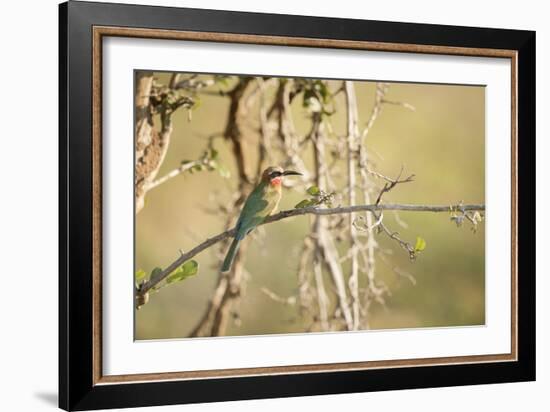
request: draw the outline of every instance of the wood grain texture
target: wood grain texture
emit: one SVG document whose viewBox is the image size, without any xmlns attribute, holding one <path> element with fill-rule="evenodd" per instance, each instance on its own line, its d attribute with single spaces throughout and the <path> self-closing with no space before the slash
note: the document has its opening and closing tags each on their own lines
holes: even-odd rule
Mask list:
<svg viewBox="0 0 550 412">
<path fill-rule="evenodd" d="M 92 222 L 93 238 L 92 242 L 93 254 L 92 272 L 93 282 L 92 298 L 93 302 L 93 326 L 92 330 L 93 338 L 93 374 L 92 379 L 94 383 L 100 380 L 102 373 L 102 274 L 101 270 L 102 266 L 102 48 L 101 33 L 93 31 L 92 58 L 92 90 L 93 94 L 92 99 L 92 186 L 93 190 L 92 199 Z"/>
<path fill-rule="evenodd" d="M 103 36 L 163 39 L 231 43 L 304 47 L 366 50 L 390 52 L 398 52 L 432 54 L 512 58 L 516 54 L 514 50 L 442 46 L 381 42 L 311 38 L 275 36 L 241 34 L 237 33 L 220 33 L 189 31 L 181 31 L 137 28 L 94 26 L 94 32 L 98 32 Z"/>
</svg>

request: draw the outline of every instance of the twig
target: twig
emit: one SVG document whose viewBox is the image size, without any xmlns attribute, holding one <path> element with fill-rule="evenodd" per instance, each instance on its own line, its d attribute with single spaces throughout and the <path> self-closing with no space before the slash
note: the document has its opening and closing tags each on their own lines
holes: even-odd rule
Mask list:
<svg viewBox="0 0 550 412">
<path fill-rule="evenodd" d="M 375 204 L 379 204 L 384 193 L 386 193 L 392 190 L 397 184 L 404 183 L 412 182 L 414 179 L 415 175 L 413 174 L 404 179 L 400 179 L 403 171 L 403 167 L 402 167 L 399 174 L 396 179 L 390 181 L 384 185 L 379 194 L 375 203 Z"/>
<path fill-rule="evenodd" d="M 271 299 L 276 302 L 286 305 L 291 305 L 291 306 L 296 304 L 296 298 L 295 296 L 291 296 L 286 298 L 280 296 L 276 294 L 267 288 L 263 287 L 259 290 Z"/>
<path fill-rule="evenodd" d="M 371 169 L 367 166 L 365 168 L 367 173 L 372 175 L 383 180 L 384 180 L 389 183 L 393 183 L 396 181 L 395 179 L 380 173 Z M 413 175 L 409 176 L 409 178 L 413 178 L 415 177 L 414 173 Z M 402 182 L 398 182 L 396 183 L 400 183 Z"/>
<path fill-rule="evenodd" d="M 381 223 L 379 226 L 382 232 L 386 234 L 390 239 L 394 240 L 404 249 L 408 252 L 411 257 L 412 260 L 414 256 L 414 250 L 413 246 L 409 243 L 401 239 L 398 232 L 393 232 L 389 230 L 385 224 Z"/>
<path fill-rule="evenodd" d="M 183 163 L 178 167 L 172 170 L 161 177 L 155 180 L 146 186 L 146 190 L 148 191 L 156 187 L 177 176 L 189 170 L 198 165 L 202 164 L 202 161 L 190 161 L 192 162 Z"/>
<path fill-rule="evenodd" d="M 383 100 L 389 86 L 387 83 L 377 83 L 376 88 L 375 103 L 368 121 L 362 133 L 361 138 L 362 143 L 370 131 L 374 123 L 382 110 Z"/>
<path fill-rule="evenodd" d="M 416 111 L 416 108 L 412 105 L 408 103 L 404 102 L 388 100 L 384 98 L 382 99 L 382 103 L 387 104 L 401 106 L 411 111 Z"/>
</svg>

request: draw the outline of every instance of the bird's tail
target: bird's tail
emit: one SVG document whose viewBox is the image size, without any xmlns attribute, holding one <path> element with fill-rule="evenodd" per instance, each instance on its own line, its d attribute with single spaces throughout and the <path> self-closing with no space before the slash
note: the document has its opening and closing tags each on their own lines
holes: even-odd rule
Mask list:
<svg viewBox="0 0 550 412">
<path fill-rule="evenodd" d="M 231 269 L 232 263 L 239 248 L 240 242 L 240 238 L 239 240 L 236 236 L 232 242 L 226 255 L 221 268 L 221 272 L 227 272 Z"/>
</svg>

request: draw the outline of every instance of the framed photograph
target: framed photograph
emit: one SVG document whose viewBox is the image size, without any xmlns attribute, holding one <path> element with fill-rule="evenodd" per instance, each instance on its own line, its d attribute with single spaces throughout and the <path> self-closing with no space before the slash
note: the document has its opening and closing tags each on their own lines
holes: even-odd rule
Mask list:
<svg viewBox="0 0 550 412">
<path fill-rule="evenodd" d="M 535 32 L 525 31 L 82 2 L 60 4 L 60 363 L 59 400 L 61 409 L 79 410 L 535 380 Z"/>
</svg>

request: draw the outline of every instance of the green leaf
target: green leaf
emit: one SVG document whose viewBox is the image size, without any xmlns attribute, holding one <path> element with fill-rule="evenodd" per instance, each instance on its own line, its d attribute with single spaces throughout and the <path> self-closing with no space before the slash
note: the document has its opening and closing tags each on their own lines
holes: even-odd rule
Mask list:
<svg viewBox="0 0 550 412">
<path fill-rule="evenodd" d="M 156 267 L 152 270 L 150 278 L 152 279 L 158 276 L 162 273 L 162 268 L 158 267 Z"/>
<path fill-rule="evenodd" d="M 135 279 L 138 284 L 142 282 L 142 281 L 146 279 L 147 273 L 141 269 L 140 269 L 135 272 Z"/>
<path fill-rule="evenodd" d="M 166 280 L 168 284 L 183 280 L 198 273 L 199 263 L 194 260 L 191 260 L 186 262 L 175 270 L 172 274 L 171 273 Z"/>
<path fill-rule="evenodd" d="M 305 199 L 296 204 L 294 208 L 297 209 L 309 207 L 315 205 L 315 201 L 310 199 Z"/>
<path fill-rule="evenodd" d="M 180 267 L 186 276 L 190 276 L 194 275 L 198 272 L 199 264 L 195 260 L 191 260 L 186 262 Z"/>
<path fill-rule="evenodd" d="M 307 193 L 313 196 L 316 196 L 320 194 L 320 190 L 319 187 L 314 185 L 315 186 L 312 186 L 307 189 Z"/>
<path fill-rule="evenodd" d="M 214 160 L 218 158 L 219 153 L 216 149 L 212 148 L 210 150 L 210 158 Z"/>
<path fill-rule="evenodd" d="M 309 106 L 310 100 L 310 99 L 315 98 L 315 95 L 313 91 L 309 89 L 307 89 L 304 91 L 302 104 L 304 108 L 307 108 Z"/>
<path fill-rule="evenodd" d="M 200 98 L 201 97 L 195 96 L 195 99 L 193 103 L 191 108 L 193 109 L 197 109 L 201 106 L 202 102 Z"/>
<path fill-rule="evenodd" d="M 203 165 L 201 164 L 197 164 L 193 166 L 190 170 L 190 172 L 199 172 L 203 170 Z"/>
<path fill-rule="evenodd" d="M 416 241 L 415 248 L 415 252 L 419 252 L 423 251 L 426 247 L 426 242 L 423 238 L 419 237 L 418 236 Z"/>
<path fill-rule="evenodd" d="M 323 102 L 326 103 L 328 102 L 330 94 L 327 86 L 324 82 L 320 81 L 318 81 L 317 83 L 316 81 L 315 89 L 318 90 Z"/>
<path fill-rule="evenodd" d="M 229 170 L 224 165 L 220 165 L 218 168 L 218 171 L 221 177 L 224 178 L 229 178 L 231 175 Z"/>
<path fill-rule="evenodd" d="M 219 84 L 223 86 L 227 86 L 228 84 L 228 77 L 226 76 L 214 76 L 215 81 Z"/>
</svg>

